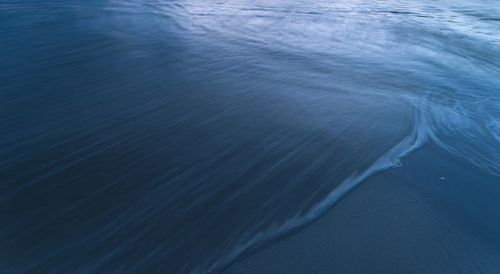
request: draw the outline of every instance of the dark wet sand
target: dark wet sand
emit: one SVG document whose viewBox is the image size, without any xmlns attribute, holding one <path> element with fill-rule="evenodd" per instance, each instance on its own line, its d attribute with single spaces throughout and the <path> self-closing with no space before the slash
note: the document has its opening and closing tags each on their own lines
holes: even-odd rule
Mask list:
<svg viewBox="0 0 500 274">
<path fill-rule="evenodd" d="M 428 145 L 403 160 L 404 166 L 381 173 L 369 179 L 342 200 L 327 214 L 303 230 L 237 261 L 226 269 L 224 273 L 460 273 L 500 273 L 500 180 L 452 157 L 437 147 Z"/>
</svg>

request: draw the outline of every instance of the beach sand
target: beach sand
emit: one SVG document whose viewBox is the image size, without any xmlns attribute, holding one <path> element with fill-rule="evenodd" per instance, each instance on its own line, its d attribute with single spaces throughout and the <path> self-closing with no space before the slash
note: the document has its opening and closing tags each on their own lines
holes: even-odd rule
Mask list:
<svg viewBox="0 0 500 274">
<path fill-rule="evenodd" d="M 500 273 L 500 189 L 500 180 L 496 177 L 490 176 L 433 145 L 428 145 L 403 160 L 403 167 L 394 168 L 378 174 L 364 182 L 332 208 L 329 212 L 304 229 L 282 240 L 272 243 L 237 261 L 225 269 L 224 273 L 459 273 Z"/>
</svg>

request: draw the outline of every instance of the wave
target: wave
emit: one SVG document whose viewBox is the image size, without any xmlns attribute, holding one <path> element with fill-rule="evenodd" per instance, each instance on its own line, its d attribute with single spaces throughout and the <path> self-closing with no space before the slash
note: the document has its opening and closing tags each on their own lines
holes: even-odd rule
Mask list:
<svg viewBox="0 0 500 274">
<path fill-rule="evenodd" d="M 272 226 L 266 230 L 258 233 L 245 243 L 236 247 L 231 253 L 216 261 L 207 268 L 209 272 L 216 272 L 230 264 L 244 254 L 272 241 L 283 237 L 308 225 L 331 209 L 335 204 L 363 182 L 374 175 L 392 168 L 403 167 L 402 159 L 428 143 L 432 143 L 451 153 L 455 156 L 460 157 L 480 169 L 494 175 L 500 175 L 498 165 L 500 161 L 497 157 L 498 149 L 497 142 L 486 146 L 490 154 L 481 154 L 481 147 L 476 143 L 483 139 L 474 139 L 474 133 L 472 129 L 478 130 L 481 126 L 471 121 L 471 117 L 466 116 L 465 111 L 455 107 L 432 103 L 427 99 L 413 102 L 415 109 L 413 122 L 414 126 L 410 134 L 404 138 L 376 160 L 373 164 L 363 171 L 355 173 L 344 180 L 321 201 L 305 212 L 301 211 L 284 223 Z M 466 139 L 474 147 L 463 149 L 464 143 L 452 145 L 446 141 L 446 137 L 457 131 L 461 133 L 459 137 L 454 137 L 460 140 Z M 500 123 L 496 120 L 490 120 L 486 127 L 491 130 L 483 134 L 489 134 L 499 142 L 497 131 Z M 205 268 L 196 268 L 191 273 L 199 273 L 207 271 Z"/>
<path fill-rule="evenodd" d="M 321 201 L 311 208 L 306 212 L 300 212 L 282 224 L 272 226 L 266 230 L 258 233 L 245 243 L 236 247 L 231 253 L 214 262 L 207 269 L 198 267 L 190 273 L 216 272 L 224 268 L 249 250 L 257 248 L 275 239 L 280 238 L 309 224 L 325 213 L 356 187 L 371 176 L 389 169 L 402 166 L 401 160 L 409 154 L 424 145 L 430 140 L 436 140 L 435 135 L 430 126 L 426 116 L 417 110 L 415 113 L 415 125 L 412 132 L 379 158 L 368 168 L 363 171 L 354 174 L 350 176 L 343 181 L 335 188 Z"/>
<path fill-rule="evenodd" d="M 500 109 L 498 88 L 499 56 L 497 23 L 461 15 L 462 22 L 452 21 L 460 15 L 444 4 L 411 1 L 398 7 L 393 2 L 337 1 L 313 5 L 300 1 L 292 4 L 242 0 L 232 3 L 191 1 L 110 1 L 90 6 L 79 4 L 61 9 L 49 4 L 50 16 L 23 16 L 26 9 L 7 7 L 4 56 L 7 64 L 0 68 L 8 82 L 2 96 L 2 127 L 7 134 L 0 140 L 0 153 L 5 159 L 0 165 L 4 193 L 0 197 L 0 206 L 8 209 L 0 218 L 5 225 L 0 234 L 0 244 L 12 260 L 12 268 L 36 272 L 81 271 L 111 272 L 128 268 L 130 272 L 193 272 L 218 271 L 246 253 L 310 224 L 356 187 L 377 173 L 402 166 L 404 157 L 430 143 L 490 174 L 500 175 Z M 26 43 L 26 37 L 37 37 L 37 44 Z M 428 7 L 443 6 L 444 11 L 428 11 Z M 59 18 L 67 18 L 68 26 L 61 26 Z"/>
</svg>

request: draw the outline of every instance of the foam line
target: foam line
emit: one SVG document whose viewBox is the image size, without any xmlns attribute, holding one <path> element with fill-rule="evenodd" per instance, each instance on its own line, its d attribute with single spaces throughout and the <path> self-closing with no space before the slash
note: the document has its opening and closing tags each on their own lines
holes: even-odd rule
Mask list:
<svg viewBox="0 0 500 274">
<path fill-rule="evenodd" d="M 207 270 L 203 269 L 195 269 L 190 273 L 215 272 L 225 267 L 247 251 L 273 239 L 277 238 L 284 235 L 288 232 L 298 229 L 310 223 L 326 212 L 336 203 L 361 183 L 375 174 L 391 168 L 401 166 L 401 160 L 410 153 L 419 148 L 430 140 L 435 138 L 433 131 L 420 111 L 416 111 L 415 126 L 412 132 L 387 152 L 379 158 L 367 169 L 359 173 L 351 175 L 341 183 L 333 190 L 318 204 L 306 212 L 301 212 L 283 224 L 273 226 L 266 230 L 261 232 L 253 237 L 244 244 L 239 246 L 230 253 L 212 264 Z"/>
</svg>

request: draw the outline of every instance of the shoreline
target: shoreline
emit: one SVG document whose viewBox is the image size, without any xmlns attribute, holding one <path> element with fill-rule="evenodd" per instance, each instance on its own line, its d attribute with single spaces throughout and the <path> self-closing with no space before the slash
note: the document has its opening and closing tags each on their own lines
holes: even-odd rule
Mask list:
<svg viewBox="0 0 500 274">
<path fill-rule="evenodd" d="M 500 195 L 500 185 L 497 178 L 486 174 L 463 161 L 453 158 L 437 146 L 430 144 L 414 152 L 403 159 L 403 167 L 390 169 L 370 177 L 341 200 L 326 214 L 302 230 L 236 261 L 225 269 L 223 273 L 392 273 L 423 272 L 427 273 L 492 272 L 500 270 L 500 239 L 494 232 L 500 230 L 500 208 L 492 206 Z"/>
</svg>

